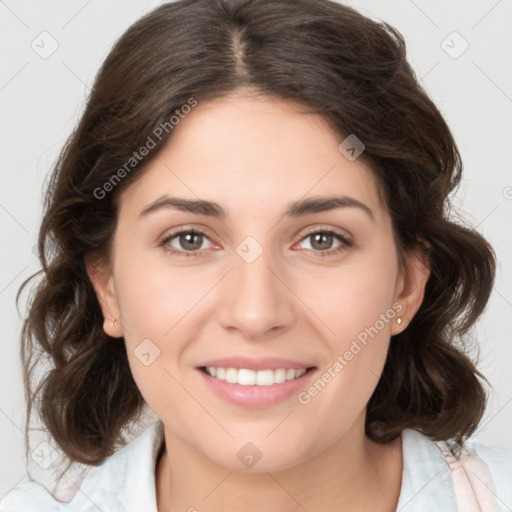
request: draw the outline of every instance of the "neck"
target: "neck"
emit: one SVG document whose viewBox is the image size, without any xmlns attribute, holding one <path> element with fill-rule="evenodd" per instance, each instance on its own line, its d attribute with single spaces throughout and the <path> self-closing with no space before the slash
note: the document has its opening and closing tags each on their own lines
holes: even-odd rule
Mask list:
<svg viewBox="0 0 512 512">
<path fill-rule="evenodd" d="M 263 509 L 278 510 L 284 512 L 302 510 L 313 512 L 323 510 L 339 510 L 342 502 L 343 509 L 355 512 L 371 510 L 384 512 L 396 510 L 400 492 L 402 471 L 402 446 L 400 437 L 388 444 L 375 443 L 359 431 L 349 433 L 325 451 L 284 471 L 250 473 L 234 471 L 216 464 L 182 440 L 165 430 L 165 447 L 157 463 L 156 473 L 157 509 L 162 512 L 189 511 L 205 512 L 222 510 L 226 512 L 243 510 L 247 512 L 259 511 Z"/>
</svg>

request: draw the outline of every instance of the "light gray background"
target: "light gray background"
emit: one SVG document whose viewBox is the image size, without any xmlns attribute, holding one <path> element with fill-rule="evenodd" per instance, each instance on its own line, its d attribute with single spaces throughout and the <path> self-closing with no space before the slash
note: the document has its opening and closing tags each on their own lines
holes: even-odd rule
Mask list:
<svg viewBox="0 0 512 512">
<path fill-rule="evenodd" d="M 64 142 L 80 116 L 93 78 L 113 43 L 131 23 L 160 2 L 139 0 L 78 1 L 52 0 L 41 2 L 22 0 L 0 0 L 0 37 L 4 57 L 0 68 L 1 150 L 0 224 L 1 228 L 0 304 L 2 315 L 2 348 L 0 362 L 0 495 L 27 478 L 23 447 L 24 400 L 18 352 L 21 319 L 15 307 L 14 298 L 21 281 L 40 267 L 33 251 L 41 218 L 41 193 L 43 182 Z M 368 16 L 388 22 L 403 33 L 408 47 L 408 57 L 422 83 L 445 117 L 454 134 L 463 158 L 465 169 L 463 184 L 454 198 L 454 204 L 493 245 L 500 261 L 494 291 L 489 304 L 475 331 L 481 346 L 480 370 L 487 376 L 493 387 L 487 412 L 475 438 L 499 446 L 512 447 L 512 388 L 510 383 L 512 311 L 512 70 L 510 65 L 512 49 L 512 4 L 511 0 L 454 1 L 398 0 L 386 2 L 375 0 L 354 0 L 346 2 Z M 59 46 L 52 55 L 42 58 L 30 45 L 37 47 L 40 53 L 51 50 L 52 40 L 43 31 L 47 31 Z M 465 52 L 458 56 L 465 44 L 470 44 Z"/>
</svg>

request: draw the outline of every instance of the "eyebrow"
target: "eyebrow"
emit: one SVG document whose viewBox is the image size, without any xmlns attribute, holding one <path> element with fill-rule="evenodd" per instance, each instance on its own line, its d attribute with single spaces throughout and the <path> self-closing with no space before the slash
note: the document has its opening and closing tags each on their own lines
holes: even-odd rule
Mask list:
<svg viewBox="0 0 512 512">
<path fill-rule="evenodd" d="M 366 213 L 373 222 L 375 222 L 375 217 L 372 211 L 367 205 L 352 197 L 346 196 L 338 197 L 315 197 L 299 200 L 288 204 L 283 216 L 288 217 L 296 218 L 316 213 L 333 210 L 333 209 L 350 207 L 357 208 Z M 205 200 L 193 200 L 168 196 L 164 195 L 148 205 L 140 212 L 139 217 L 144 217 L 154 212 L 164 209 L 173 209 L 199 215 L 209 216 L 215 218 L 222 219 L 226 218 L 226 213 L 222 207 L 217 203 Z"/>
</svg>

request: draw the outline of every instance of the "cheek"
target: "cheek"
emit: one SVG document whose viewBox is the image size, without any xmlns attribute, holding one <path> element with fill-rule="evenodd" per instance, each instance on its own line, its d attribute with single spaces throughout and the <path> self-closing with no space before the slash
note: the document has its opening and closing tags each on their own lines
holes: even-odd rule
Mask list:
<svg viewBox="0 0 512 512">
<path fill-rule="evenodd" d="M 395 295 L 398 265 L 393 245 L 383 240 L 378 249 L 358 252 L 351 255 L 338 267 L 326 269 L 301 277 L 298 293 L 316 317 L 321 320 L 327 328 L 325 338 L 332 349 L 339 351 L 347 348 L 347 342 L 357 337 L 361 332 L 378 322 L 378 328 L 384 338 L 388 335 L 391 325 L 389 321 L 382 325 L 380 321 L 383 315 L 394 316 L 393 304 Z"/>
<path fill-rule="evenodd" d="M 315 282 L 315 287 L 302 290 L 307 296 L 306 303 L 314 305 L 313 312 L 329 330 L 322 329 L 326 355 L 323 360 L 319 378 L 311 388 L 305 390 L 302 403 L 308 403 L 320 409 L 329 404 L 342 405 L 342 409 L 335 407 L 333 413 L 340 422 L 348 415 L 354 416 L 364 409 L 379 380 L 386 359 L 390 337 L 390 331 L 400 306 L 394 299 L 398 266 L 393 247 L 388 249 L 366 254 Z"/>
<path fill-rule="evenodd" d="M 176 326 L 185 318 L 211 286 L 207 276 L 196 267 L 182 268 L 173 267 L 166 262 L 164 254 L 152 260 L 143 250 L 137 251 L 123 251 L 120 245 L 119 257 L 116 261 L 115 273 L 116 277 L 116 292 L 122 321 L 128 333 L 127 337 L 133 343 L 146 337 L 164 341 L 170 339 Z"/>
<path fill-rule="evenodd" d="M 192 309 L 204 291 L 199 282 L 191 282 L 189 275 L 174 271 L 172 276 L 165 266 L 160 267 L 149 264 L 138 253 L 119 250 L 115 266 L 116 292 L 128 358 L 132 374 L 141 392 L 149 406 L 154 410 L 159 410 L 159 404 L 164 395 L 160 390 L 168 390 L 167 396 L 173 396 L 172 390 L 179 395 L 179 390 L 173 376 L 179 378 L 176 371 L 187 344 L 188 336 L 184 329 Z"/>
</svg>

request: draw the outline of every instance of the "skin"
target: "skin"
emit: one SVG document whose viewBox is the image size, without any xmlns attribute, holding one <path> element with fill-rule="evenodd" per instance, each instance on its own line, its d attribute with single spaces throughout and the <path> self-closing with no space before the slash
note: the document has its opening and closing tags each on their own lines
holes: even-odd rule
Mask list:
<svg viewBox="0 0 512 512">
<path fill-rule="evenodd" d="M 165 448 L 156 465 L 156 490 L 159 511 L 270 510 L 338 510 L 341 502 L 350 511 L 393 511 L 398 503 L 403 465 L 400 438 L 386 445 L 374 443 L 364 433 L 365 410 L 383 369 L 391 336 L 404 330 L 421 305 L 429 271 L 416 253 L 406 254 L 404 267 L 400 267 L 388 211 L 379 198 L 378 183 L 362 157 L 350 162 L 337 148 L 343 138 L 333 132 L 319 115 L 301 113 L 295 104 L 238 91 L 223 99 L 201 103 L 174 128 L 171 140 L 141 178 L 123 192 L 109 267 L 88 261 L 88 272 L 105 315 L 104 330 L 111 336 L 124 337 L 132 374 L 148 405 L 165 424 Z M 256 411 L 231 404 L 213 394 L 194 369 L 203 360 L 233 355 L 272 356 L 309 361 L 322 373 L 350 348 L 352 340 L 398 302 L 401 306 L 401 326 L 393 319 L 305 406 L 295 398 Z M 345 207 L 288 219 L 281 214 L 292 200 L 333 195 L 354 197 L 372 209 L 374 220 L 360 208 Z M 139 212 L 163 195 L 215 201 L 227 212 L 223 220 L 164 207 L 140 219 Z M 195 244 L 197 256 L 176 255 L 158 244 L 180 226 L 200 230 L 206 236 L 191 243 L 176 237 L 166 245 L 185 254 Z M 336 254 L 325 256 L 309 230 L 336 229 L 354 241 L 349 248 L 334 237 L 325 250 L 340 249 Z M 235 250 L 248 235 L 261 246 L 263 253 L 249 265 Z M 146 367 L 133 352 L 146 337 L 161 351 L 158 357 Z M 249 441 L 262 453 L 262 458 L 249 469 L 235 455 Z"/>
</svg>

